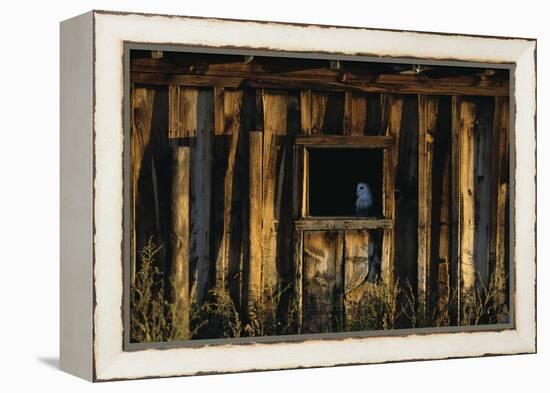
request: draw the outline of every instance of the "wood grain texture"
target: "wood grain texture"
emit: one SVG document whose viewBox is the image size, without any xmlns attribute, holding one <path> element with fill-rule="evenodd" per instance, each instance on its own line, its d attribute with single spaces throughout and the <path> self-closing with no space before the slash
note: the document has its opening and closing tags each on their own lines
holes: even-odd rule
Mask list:
<svg viewBox="0 0 550 393">
<path fill-rule="evenodd" d="M 398 160 L 395 178 L 395 219 L 394 256 L 397 276 L 404 285 L 410 284 L 413 288 L 417 288 L 418 270 L 417 264 L 418 242 L 418 100 L 417 96 L 403 96 L 401 127 L 398 140 Z"/>
<path fill-rule="evenodd" d="M 461 225 L 460 212 L 460 147 L 461 115 L 461 97 L 453 96 L 451 106 L 451 134 L 452 141 L 451 146 L 451 196 L 450 194 L 451 210 L 450 243 L 451 249 L 450 254 L 451 258 L 450 268 L 451 290 L 456 291 L 457 297 L 457 306 L 456 315 L 451 315 L 451 322 L 455 324 L 460 323 L 460 302 L 461 304 L 460 277 L 460 243 L 461 239 L 460 234 Z"/>
<path fill-rule="evenodd" d="M 189 175 L 190 153 L 189 147 L 175 147 L 172 151 L 172 178 L 171 209 L 172 215 L 170 235 L 171 261 L 171 268 L 170 281 L 172 285 L 173 300 L 175 309 L 173 317 L 181 322 L 174 326 L 178 329 L 173 338 L 176 339 L 187 339 L 189 335 L 189 201 Z"/>
<path fill-rule="evenodd" d="M 390 229 L 394 226 L 392 220 L 386 219 L 367 218 L 363 219 L 359 218 L 346 218 L 340 217 L 336 218 L 324 217 L 322 218 L 304 218 L 295 221 L 294 225 L 297 230 L 332 230 L 375 229 Z"/>
<path fill-rule="evenodd" d="M 448 306 L 451 294 L 450 267 L 450 233 L 451 205 L 450 201 L 451 173 L 451 97 L 437 97 L 438 102 L 437 121 L 434 129 L 432 145 L 432 158 L 428 174 L 431 179 L 431 204 L 430 247 L 429 254 L 431 259 L 430 268 L 430 302 L 440 311 L 444 311 Z"/>
<path fill-rule="evenodd" d="M 303 279 L 304 275 L 303 268 L 303 240 L 304 232 L 299 230 L 295 230 L 293 238 L 293 252 L 294 274 L 294 297 L 296 308 L 296 333 L 301 335 L 303 328 Z"/>
<path fill-rule="evenodd" d="M 208 89 L 201 90 L 177 86 L 169 86 L 169 118 L 168 137 L 172 146 L 188 146 L 190 151 L 190 212 L 189 266 L 190 272 L 190 296 L 192 300 L 202 303 L 212 285 L 210 278 L 210 263 L 211 259 L 210 236 L 211 198 L 214 121 L 214 99 L 212 90 Z"/>
<path fill-rule="evenodd" d="M 459 235 L 460 239 L 459 257 L 460 275 L 461 308 L 465 310 L 469 309 L 472 305 L 473 298 L 472 297 L 476 282 L 476 276 L 474 258 L 475 224 L 474 170 L 474 131 L 476 115 L 476 104 L 472 101 L 466 100 L 462 100 L 460 104 L 460 120 L 459 143 L 460 166 L 459 173 L 460 227 Z M 468 323 L 465 319 L 461 323 Z"/>
<path fill-rule="evenodd" d="M 475 221 L 474 248 L 474 261 L 478 284 L 484 287 L 488 287 L 489 281 L 489 261 L 490 247 L 489 249 L 490 236 L 491 216 L 497 213 L 491 210 L 491 196 L 493 185 L 497 183 L 497 179 L 493 179 L 491 167 L 493 154 L 498 148 L 493 141 L 493 128 L 494 98 L 489 98 L 481 97 L 476 99 L 477 110 L 474 131 L 474 198 L 475 208 L 474 217 Z"/>
<path fill-rule="evenodd" d="M 321 136 L 300 136 L 295 138 L 295 144 L 318 148 L 384 148 L 391 147 L 394 143 L 395 139 L 394 136 L 389 135 L 381 136 L 351 136 L 329 135 L 325 135 Z"/>
<path fill-rule="evenodd" d="M 342 290 L 336 286 L 342 281 L 337 278 L 337 273 L 342 271 L 337 266 L 342 264 L 343 252 L 343 236 L 341 231 L 306 231 L 303 235 L 303 245 L 304 249 L 303 258 L 303 319 L 302 324 L 304 333 L 318 333 L 334 331 L 338 322 L 342 317 L 338 314 L 342 300 L 341 296 Z"/>
<path fill-rule="evenodd" d="M 239 88 L 305 90 L 320 98 L 321 105 L 317 107 L 318 111 L 311 112 L 314 129 L 317 122 L 323 117 L 326 106 L 327 92 L 337 92 L 400 94 L 462 95 L 489 96 L 509 96 L 509 83 L 507 79 L 493 78 L 486 76 L 467 76 L 430 79 L 408 75 L 388 75 L 380 76 L 374 79 L 350 80 L 344 81 L 338 80 L 290 78 L 265 74 L 261 76 L 241 76 L 195 75 L 131 71 L 130 76 L 130 82 L 153 85 L 178 85 L 194 87 L 218 87 L 232 89 Z"/>
<path fill-rule="evenodd" d="M 432 185 L 434 142 L 436 132 L 439 98 L 421 95 L 418 98 L 419 123 L 418 134 L 418 267 L 418 278 L 417 295 L 420 308 L 419 312 L 425 317 L 427 316 L 430 296 L 430 277 L 432 260 L 431 247 L 432 223 L 432 194 L 433 190 Z"/>
<path fill-rule="evenodd" d="M 136 204 L 138 200 L 138 182 L 141 172 L 143 159 L 146 149 L 149 145 L 151 137 L 154 97 L 155 90 L 142 87 L 134 87 L 132 90 L 132 126 L 131 161 L 131 188 L 132 210 L 132 221 L 131 225 L 132 229 L 131 242 L 132 246 L 131 257 L 131 282 L 135 283 L 136 265 L 136 258 L 138 246 L 138 238 L 136 223 Z"/>
<path fill-rule="evenodd" d="M 493 151 L 492 170 L 493 187 L 491 199 L 492 203 L 491 212 L 493 213 L 491 222 L 489 246 L 490 253 L 489 266 L 490 271 L 494 273 L 498 294 L 497 302 L 501 305 L 508 305 L 508 292 L 507 277 L 509 273 L 507 232 L 508 228 L 507 223 L 509 219 L 507 209 L 509 194 L 509 98 L 495 98 L 493 133 L 493 146 L 495 146 L 495 151 Z"/>
<path fill-rule="evenodd" d="M 270 292 L 274 292 L 281 281 L 278 266 L 281 256 L 285 254 L 287 250 L 282 250 L 283 242 L 279 237 L 280 218 L 289 219 L 283 216 L 291 211 L 281 213 L 282 199 L 291 196 L 283 193 L 285 177 L 290 175 L 284 173 L 288 161 L 287 157 L 290 152 L 289 147 L 286 142 L 288 97 L 287 92 L 264 90 L 263 96 L 264 130 L 263 134 L 262 187 L 262 288 Z"/>
<path fill-rule="evenodd" d="M 386 96 L 384 102 L 382 116 L 382 126 L 385 131 L 385 135 L 394 141 L 394 149 L 385 149 L 383 160 L 384 183 L 383 210 L 385 219 L 394 221 L 396 216 L 395 205 L 395 178 L 397 174 L 397 169 L 399 161 L 399 145 L 403 104 L 402 97 Z M 394 279 L 395 268 L 394 264 L 395 250 L 395 236 L 396 232 L 394 226 L 384 231 L 383 240 L 383 247 L 381 261 L 381 273 L 383 278 L 387 283 L 391 284 Z"/>
<path fill-rule="evenodd" d="M 192 267 L 191 297 L 201 305 L 212 285 L 211 278 L 211 261 L 212 257 L 211 242 L 211 234 L 212 178 L 213 145 L 214 137 L 214 98 L 212 90 L 202 90 L 198 92 L 197 103 L 197 125 L 196 136 L 191 143 L 191 179 L 192 183 L 191 192 L 191 207 L 190 218 L 191 222 L 190 251 L 191 269 Z"/>
<path fill-rule="evenodd" d="M 249 188 L 248 192 L 249 208 L 249 242 L 248 265 L 248 300 L 250 306 L 261 299 L 262 275 L 262 239 L 263 173 L 263 133 L 255 131 L 249 133 Z"/>
<path fill-rule="evenodd" d="M 241 112 L 243 97 L 243 90 L 221 90 L 215 89 L 214 94 L 215 118 L 214 165 L 213 175 L 214 199 L 214 249 L 216 282 L 228 288 L 235 304 L 241 304 L 241 277 L 243 269 L 243 204 L 242 185 L 246 167 L 245 162 L 243 136 L 241 128 Z"/>
<path fill-rule="evenodd" d="M 369 241 L 372 241 L 367 230 L 346 230 L 344 234 L 344 267 L 345 271 L 344 278 L 344 311 L 353 303 L 356 303 L 360 301 L 364 294 L 368 285 L 367 281 L 369 262 Z"/>
<path fill-rule="evenodd" d="M 366 95 L 349 92 L 345 92 L 344 130 L 343 135 L 363 135 L 365 130 L 367 119 L 367 99 Z"/>
<path fill-rule="evenodd" d="M 305 135 L 321 135 L 325 126 L 325 118 L 329 96 L 328 93 L 309 90 L 301 91 L 301 132 Z"/>
</svg>

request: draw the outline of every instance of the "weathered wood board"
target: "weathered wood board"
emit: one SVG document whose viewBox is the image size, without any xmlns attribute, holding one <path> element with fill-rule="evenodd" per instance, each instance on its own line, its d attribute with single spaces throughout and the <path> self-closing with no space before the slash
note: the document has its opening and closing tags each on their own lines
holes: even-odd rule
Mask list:
<svg viewBox="0 0 550 393">
<path fill-rule="evenodd" d="M 285 174 L 290 150 L 286 137 L 288 98 L 286 92 L 264 90 L 263 95 L 264 129 L 263 136 L 262 181 L 262 289 L 271 294 L 275 293 L 281 280 L 279 276 L 281 257 L 286 251 L 281 250 L 285 240 L 279 237 L 280 219 L 289 220 L 288 214 L 290 211 L 281 212 L 283 200 L 290 196 L 288 192 L 284 194 L 285 178 L 289 174 Z"/>
<path fill-rule="evenodd" d="M 475 223 L 474 246 L 474 257 L 476 273 L 481 286 L 487 288 L 489 284 L 489 256 L 490 250 L 489 243 L 491 216 L 498 213 L 491 210 L 491 196 L 493 184 L 496 186 L 497 181 L 493 180 L 493 175 L 491 170 L 493 150 L 496 155 L 497 145 L 494 144 L 492 131 L 493 127 L 494 98 L 476 98 L 477 112 L 474 130 L 474 171 L 473 175 L 474 181 L 474 196 L 475 210 L 474 215 Z"/>
<path fill-rule="evenodd" d="M 174 310 L 173 318 L 179 322 L 175 324 L 176 330 L 173 339 L 187 339 L 189 335 L 189 307 L 190 303 L 189 294 L 189 216 L 190 205 L 189 190 L 189 177 L 190 151 L 189 147 L 174 147 L 172 151 L 172 181 L 171 204 L 172 217 L 170 233 L 171 267 L 170 281 L 172 285 L 171 289 L 173 298 Z"/>
<path fill-rule="evenodd" d="M 345 230 L 344 249 L 344 306 L 346 311 L 348 302 L 356 302 L 360 301 L 365 291 L 366 286 L 368 285 L 367 280 L 369 264 L 369 251 L 373 257 L 373 240 L 369 235 L 369 230 Z M 369 241 L 371 244 L 369 250 Z"/>
<path fill-rule="evenodd" d="M 383 204 L 384 218 L 396 222 L 396 209 L 395 196 L 396 178 L 398 167 L 400 160 L 399 154 L 400 148 L 400 138 L 403 103 L 403 98 L 398 96 L 389 96 L 383 96 L 381 119 L 381 126 L 385 135 L 393 138 L 394 142 L 393 148 L 384 151 L 384 162 L 383 167 L 384 175 L 384 193 Z M 394 263 L 395 259 L 395 244 L 397 229 L 394 224 L 392 228 L 384 232 L 382 256 L 382 277 L 388 283 L 392 283 L 396 272 Z"/>
<path fill-rule="evenodd" d="M 342 280 L 337 275 L 342 274 L 341 270 L 343 254 L 343 233 L 338 231 L 305 231 L 303 235 L 303 303 L 302 332 L 307 333 L 320 333 L 333 331 L 341 320 L 342 288 Z"/>
<path fill-rule="evenodd" d="M 461 100 L 459 109 L 460 117 L 459 149 L 460 159 L 459 179 L 460 223 L 459 231 L 460 241 L 459 256 L 460 288 L 461 308 L 465 309 L 471 306 L 473 299 L 476 277 L 475 270 L 474 255 L 475 217 L 474 176 L 474 130 L 476 114 L 476 106 L 474 102 L 465 100 Z M 462 321 L 464 324 L 468 321 Z"/>
<path fill-rule="evenodd" d="M 498 297 L 497 302 L 501 305 L 509 305 L 509 298 L 508 293 L 509 287 L 507 277 L 509 276 L 510 268 L 508 259 L 509 255 L 509 237 L 507 229 L 509 217 L 508 213 L 509 195 L 509 152 L 508 148 L 509 134 L 509 98 L 495 98 L 493 134 L 493 145 L 496 151 L 493 151 L 492 170 L 493 185 L 491 199 L 492 204 L 491 209 L 493 213 L 491 223 L 489 248 L 490 252 L 489 270 L 494 273 L 495 283 L 498 289 Z"/>
<path fill-rule="evenodd" d="M 431 266 L 433 262 L 431 250 L 432 224 L 433 169 L 434 141 L 436 132 L 439 101 L 439 97 L 421 96 L 418 99 L 419 122 L 418 133 L 418 262 L 417 266 L 418 274 L 418 280 L 417 295 L 420 308 L 419 312 L 425 318 L 428 312 L 431 286 Z"/>
<path fill-rule="evenodd" d="M 131 282 L 133 282 L 136 265 L 139 270 L 139 258 L 135 258 L 151 237 L 156 244 L 162 246 L 166 245 L 169 227 L 170 213 L 167 207 L 170 202 L 170 166 L 171 156 L 167 154 L 168 142 L 166 130 L 168 126 L 168 89 L 164 87 L 134 86 L 134 95 L 132 101 L 132 144 L 131 154 L 132 168 L 131 172 L 132 216 Z M 170 265 L 166 260 L 166 247 L 162 247 L 156 264 L 161 270 L 168 271 Z"/>
</svg>

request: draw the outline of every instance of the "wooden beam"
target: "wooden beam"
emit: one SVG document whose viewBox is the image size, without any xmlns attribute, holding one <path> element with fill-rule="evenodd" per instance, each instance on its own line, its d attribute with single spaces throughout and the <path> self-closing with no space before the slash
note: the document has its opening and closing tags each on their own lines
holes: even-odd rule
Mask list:
<svg viewBox="0 0 550 393">
<path fill-rule="evenodd" d="M 392 220 L 386 219 L 376 219 L 372 218 L 364 219 L 337 217 L 339 218 L 322 217 L 324 218 L 303 218 L 294 222 L 295 228 L 297 230 L 349 230 L 372 229 L 376 229 L 380 228 L 385 229 L 390 229 L 394 226 Z"/>
<path fill-rule="evenodd" d="M 266 88 L 290 88 L 306 89 L 310 86 L 321 84 L 325 86 L 322 90 L 329 88 L 340 90 L 347 86 L 353 90 L 356 84 L 361 88 L 377 93 L 491 95 L 509 95 L 509 74 L 505 69 L 489 72 L 485 69 L 463 68 L 440 66 L 431 66 L 427 72 L 406 74 L 398 72 L 411 65 L 403 65 L 361 62 L 347 62 L 344 69 L 331 68 L 330 63 L 324 60 L 255 57 L 254 61 L 248 62 L 241 56 L 228 56 L 196 54 L 177 54 L 166 52 L 164 58 L 151 60 L 150 56 L 138 57 L 134 56 L 131 60 L 131 69 L 134 77 L 157 83 L 175 76 L 186 75 L 196 79 L 196 83 L 205 83 L 199 78 L 227 78 L 219 81 L 217 87 L 243 87 L 249 84 L 257 85 L 249 87 Z M 146 74 L 155 75 L 150 77 Z"/>
<path fill-rule="evenodd" d="M 261 76 L 229 76 L 159 73 L 131 71 L 130 76 L 131 83 L 162 85 L 180 85 L 192 87 L 254 88 L 259 89 L 274 89 L 322 91 L 368 93 L 421 94 L 444 95 L 509 96 L 510 90 L 508 81 L 496 80 L 486 76 L 481 77 L 468 77 L 428 78 L 423 75 L 419 76 L 401 76 L 393 75 L 379 76 L 371 80 L 357 80 L 333 81 L 326 79 L 301 79 L 294 77 L 281 77 L 266 73 Z M 317 107 L 323 109 L 322 105 Z"/>
<path fill-rule="evenodd" d="M 387 148 L 393 146 L 395 139 L 391 135 L 381 136 L 352 136 L 330 135 L 325 135 L 321 136 L 299 136 L 295 138 L 295 145 L 303 145 L 307 147 L 324 148 L 322 147 L 333 148 Z"/>
</svg>

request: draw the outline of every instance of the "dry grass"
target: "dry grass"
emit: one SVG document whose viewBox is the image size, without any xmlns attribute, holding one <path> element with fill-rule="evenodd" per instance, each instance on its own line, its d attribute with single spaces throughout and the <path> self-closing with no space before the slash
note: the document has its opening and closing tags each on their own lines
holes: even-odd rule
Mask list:
<svg viewBox="0 0 550 393">
<path fill-rule="evenodd" d="M 193 330 L 192 338 L 230 338 L 241 337 L 243 331 L 243 327 L 240 316 L 228 290 L 221 285 L 217 285 L 209 291 L 209 299 L 201 305 L 194 304 L 192 307 L 191 325 Z"/>
<path fill-rule="evenodd" d="M 271 291 L 265 290 L 261 299 L 254 299 L 249 306 L 248 315 L 248 322 L 244 329 L 245 334 L 250 337 L 295 334 L 296 301 L 291 297 L 287 297 L 288 303 L 283 311 L 283 300 L 292 287 L 289 285 L 283 288 Z"/>
<path fill-rule="evenodd" d="M 291 285 L 272 291 L 263 291 L 261 299 L 250 301 L 246 314 L 236 306 L 227 288 L 219 284 L 210 290 L 207 300 L 201 306 L 195 303 L 190 306 L 190 331 L 181 336 L 182 327 L 174 317 L 176 308 L 167 298 L 162 273 L 157 266 L 158 253 L 162 248 L 151 238 L 139 254 L 141 265 L 131 289 L 130 333 L 132 342 L 156 342 L 185 339 L 253 337 L 296 334 L 297 309 Z M 355 302 L 345 301 L 344 326 L 334 326 L 335 331 L 371 331 L 403 328 L 444 327 L 458 324 L 465 326 L 501 323 L 508 321 L 509 313 L 506 305 L 498 300 L 503 294 L 493 273 L 485 286 L 479 278 L 475 289 L 463 296 L 459 311 L 459 294 L 455 288 L 443 299 L 430 299 L 425 311 L 418 302 L 415 291 L 409 283 L 402 285 L 397 280 L 392 286 L 382 281 L 368 285 L 361 299 Z"/>
<path fill-rule="evenodd" d="M 131 312 L 130 317 L 130 329 L 131 341 L 136 342 L 150 342 L 165 341 L 171 334 L 171 323 L 165 314 L 167 304 L 164 298 L 164 291 L 163 278 L 162 274 L 155 263 L 156 257 L 162 247 L 157 245 L 151 237 L 140 252 L 140 257 L 141 267 L 136 273 L 136 279 L 134 284 L 131 288 L 130 308 Z"/>
<path fill-rule="evenodd" d="M 372 284 L 368 286 L 362 298 L 356 302 L 348 302 L 345 312 L 345 327 L 347 331 L 369 331 L 394 329 L 402 311 L 402 307 L 399 300 L 401 296 L 402 290 L 398 282 L 392 285 L 388 284 L 383 281 Z"/>
<path fill-rule="evenodd" d="M 477 274 L 477 289 L 473 289 L 465 297 L 468 301 L 463 302 L 461 313 L 461 325 L 465 326 L 474 325 L 480 325 L 501 323 L 506 322 L 509 318 L 509 311 L 506 305 L 499 302 L 500 290 L 496 275 L 492 273 L 486 286 Z"/>
</svg>

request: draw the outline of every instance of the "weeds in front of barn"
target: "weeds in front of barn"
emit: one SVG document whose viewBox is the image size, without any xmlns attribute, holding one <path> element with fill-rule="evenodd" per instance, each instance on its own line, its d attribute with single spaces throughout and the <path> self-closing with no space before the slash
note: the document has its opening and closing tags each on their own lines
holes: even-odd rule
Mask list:
<svg viewBox="0 0 550 393">
<path fill-rule="evenodd" d="M 191 303 L 189 329 L 183 329 L 182 322 L 174 318 L 176 308 L 169 300 L 163 277 L 156 260 L 161 247 L 151 238 L 139 253 L 140 265 L 135 282 L 131 287 L 130 302 L 130 333 L 132 342 L 157 342 L 186 339 L 253 337 L 297 334 L 297 309 L 292 287 L 288 285 L 274 292 L 264 291 L 259 299 L 250 299 L 245 315 L 236 305 L 227 288 L 220 284 L 213 286 L 203 304 Z M 490 275 L 487 286 L 479 279 L 475 290 L 461 296 L 468 298 L 467 305 L 458 310 L 459 295 L 457 290 L 451 290 L 439 301 L 431 300 L 427 308 L 422 310 L 413 287 L 408 283 L 402 284 L 398 281 L 392 284 L 381 281 L 368 285 L 360 299 L 354 302 L 346 302 L 343 331 L 372 331 L 411 328 L 484 325 L 507 322 L 509 313 L 506 305 L 499 301 L 500 291 L 495 275 Z M 184 336 L 180 333 L 189 330 Z"/>
</svg>

